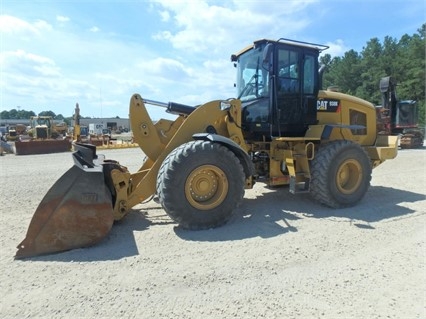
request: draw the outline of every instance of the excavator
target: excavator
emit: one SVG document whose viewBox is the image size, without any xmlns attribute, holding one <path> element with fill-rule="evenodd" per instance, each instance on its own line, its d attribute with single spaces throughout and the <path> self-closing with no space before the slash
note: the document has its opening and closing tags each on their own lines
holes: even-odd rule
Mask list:
<svg viewBox="0 0 426 319">
<path fill-rule="evenodd" d="M 131 174 L 126 167 L 97 153 L 96 146 L 75 142 L 72 155 L 74 164 L 49 190 L 35 211 L 25 238 L 19 245 L 15 258 L 24 258 L 94 245 L 107 236 L 115 221 L 121 220 L 137 205 L 155 196 L 169 217 L 184 229 L 199 230 L 219 227 L 227 222 L 243 199 L 246 188 L 250 189 L 258 182 L 273 187 L 287 184 L 290 194 L 310 193 L 311 197 L 320 204 L 336 209 L 356 205 L 363 198 L 369 187 L 373 168 L 398 155 L 398 136 L 379 134 L 375 106 L 370 102 L 338 92 L 322 89 L 322 74 L 325 69 L 319 66 L 318 56 L 327 46 L 282 38 L 278 40 L 260 39 L 230 57 L 237 72 L 236 84 L 237 98 L 211 101 L 201 105 L 193 106 L 172 102 L 165 103 L 147 99 L 136 93 L 130 98 L 129 115 L 135 141 L 146 156 L 137 172 Z M 146 109 L 147 104 L 163 108 L 169 113 L 176 115 L 176 120 L 160 119 L 154 123 Z"/>
</svg>

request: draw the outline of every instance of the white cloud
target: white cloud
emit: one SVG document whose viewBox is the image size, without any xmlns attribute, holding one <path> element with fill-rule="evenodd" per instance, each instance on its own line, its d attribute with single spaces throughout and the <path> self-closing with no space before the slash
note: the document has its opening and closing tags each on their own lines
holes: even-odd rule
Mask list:
<svg viewBox="0 0 426 319">
<path fill-rule="evenodd" d="M 21 19 L 11 16 L 5 15 L 1 15 L 0 18 L 0 33 L 22 33 L 20 32 L 38 33 L 39 31 L 35 26 Z"/>
<path fill-rule="evenodd" d="M 152 36 L 153 39 L 156 40 L 171 40 L 172 38 L 173 37 L 171 32 L 169 31 L 160 31 Z"/>
<path fill-rule="evenodd" d="M 71 29 L 53 28 L 44 20 L 31 22 L 9 16 L 4 23 L 18 36 L 28 35 L 25 41 L 10 43 L 6 50 L 16 54 L 13 60 L 7 59 L 3 79 L 9 88 L 2 91 L 12 97 L 15 90 L 25 94 L 27 100 L 19 104 L 26 105 L 30 99 L 35 104 L 46 101 L 50 104 L 68 99 L 72 99 L 70 106 L 79 101 L 86 109 L 98 106 L 101 90 L 105 116 L 107 107 L 112 111 L 126 109 L 128 99 L 135 91 L 148 98 L 163 101 L 173 101 L 195 105 L 219 98 L 228 98 L 234 96 L 234 69 L 228 57 L 257 38 L 269 37 L 274 39 L 283 36 L 283 28 L 288 32 L 298 30 L 307 24 L 305 17 L 299 13 L 301 7 L 310 1 L 297 5 L 292 2 L 285 6 L 275 1 L 224 2 L 192 1 L 156 1 L 148 7 L 153 19 L 157 18 L 158 25 L 152 28 L 152 33 L 143 35 L 162 42 L 137 41 L 131 42 L 123 40 L 116 35 L 123 31 L 117 28 L 103 34 L 99 32 L 104 26 L 95 20 L 92 27 L 72 25 L 73 20 L 64 15 L 53 16 L 57 22 L 70 24 Z M 160 44 L 162 51 L 153 52 L 143 46 L 154 47 Z M 38 36 L 37 44 L 32 41 L 31 33 Z M 19 48 L 23 48 L 20 58 L 17 53 Z M 88 110 L 89 114 L 98 114 Z"/>
<path fill-rule="evenodd" d="M 46 31 L 51 31 L 53 29 L 52 25 L 47 22 L 43 20 L 37 20 L 34 24 L 34 25 L 39 32 Z"/>
<path fill-rule="evenodd" d="M 55 65 L 54 61 L 49 58 L 26 52 L 23 50 L 18 50 L 14 51 L 7 51 L 0 54 L 2 67 L 7 73 L 10 70 L 18 69 L 24 72 L 28 75 L 48 75 L 50 76 L 59 74 L 59 68 Z"/>
<path fill-rule="evenodd" d="M 5 49 L 16 54 L 13 60 L 8 58 L 4 69 L 6 76 L 2 79 L 14 84 L 8 92 L 15 90 L 26 92 L 33 102 L 45 101 L 48 95 L 52 102 L 68 97 L 79 100 L 80 104 L 99 105 L 99 93 L 101 89 L 105 107 L 113 107 L 114 101 L 127 100 L 133 93 L 138 92 L 149 98 L 165 101 L 170 100 L 183 103 L 198 104 L 214 99 L 233 96 L 234 69 L 228 58 L 231 54 L 260 37 L 278 38 L 282 36 L 281 27 L 286 24 L 286 30 L 297 30 L 307 23 L 302 16 L 296 16 L 294 20 L 290 20 L 290 13 L 298 13 L 299 8 L 305 3 L 297 5 L 292 2 L 285 6 L 274 1 L 259 2 L 253 1 L 246 2 L 196 1 L 162 1 L 150 3 L 149 12 L 157 15 L 159 23 L 153 30 L 150 38 L 163 41 L 160 45 L 165 49 L 155 54 L 144 48 L 144 42 L 132 43 L 121 41 L 116 35 L 100 34 L 101 25 L 83 28 L 81 33 L 68 33 L 63 29 L 53 28 L 48 22 L 41 20 L 30 22 L 7 15 L 3 24 L 10 29 L 2 28 L 21 36 L 28 34 L 27 40 Z M 67 23 L 75 29 L 69 17 L 59 14 L 53 18 L 60 23 Z M 36 34 L 38 38 L 37 45 L 31 45 L 31 34 Z M 20 48 L 24 49 L 19 57 L 17 53 Z M 282 26 L 276 21 L 282 21 Z"/>
<path fill-rule="evenodd" d="M 20 97 L 31 97 L 31 102 L 40 101 L 44 101 L 55 96 L 59 91 L 60 86 L 65 82 L 59 68 L 52 59 L 42 56 L 27 52 L 23 50 L 17 50 L 15 51 L 9 51 L 1 53 L 2 80 L 6 85 L 3 86 L 3 91 L 6 95 L 11 94 Z"/>
<path fill-rule="evenodd" d="M 191 50 L 197 52 L 203 52 L 217 53 L 221 52 L 226 48 L 235 47 L 235 43 L 243 43 L 247 44 L 258 38 L 270 38 L 274 39 L 292 34 L 306 27 L 309 23 L 309 18 L 303 10 L 310 4 L 317 1 L 312 0 L 304 1 L 288 1 L 284 3 L 280 1 L 237 1 L 212 4 L 208 1 L 191 1 L 187 2 L 164 0 L 156 0 L 155 2 L 159 8 L 160 16 L 164 9 L 173 17 L 169 20 L 174 23 L 167 29 L 157 33 L 154 38 L 170 41 L 174 48 L 181 50 Z"/>
<path fill-rule="evenodd" d="M 329 49 L 325 50 L 322 54 L 329 54 L 333 57 L 338 56 L 343 56 L 345 52 L 349 51 L 351 49 L 345 45 L 343 40 L 342 39 L 338 39 L 333 42 L 327 42 L 326 45 L 329 46 Z"/>
<path fill-rule="evenodd" d="M 56 15 L 56 20 L 60 22 L 66 22 L 70 21 L 70 18 L 65 16 L 58 15 L 57 17 Z"/>
<path fill-rule="evenodd" d="M 233 0 L 234 5 L 237 10 L 241 10 L 246 9 L 252 12 L 256 12 L 263 15 L 273 14 L 286 15 L 290 16 L 305 10 L 308 5 L 319 2 L 319 0 L 292 0 L 278 1 L 274 0 L 256 1 L 245 1 Z"/>
<path fill-rule="evenodd" d="M 160 11 L 159 13 L 161 17 L 161 20 L 164 22 L 166 22 L 170 20 L 170 13 L 167 11 Z"/>
<path fill-rule="evenodd" d="M 140 70 L 146 74 L 156 75 L 160 75 L 166 79 L 173 81 L 179 81 L 191 76 L 192 70 L 189 66 L 186 66 L 177 60 L 159 57 L 152 60 L 143 61 L 138 63 L 137 66 Z"/>
<path fill-rule="evenodd" d="M 144 48 L 143 44 L 125 42 L 115 36 L 109 36 L 104 34 L 93 36 L 93 32 L 101 30 L 97 27 L 92 28 L 92 32 L 86 32 L 81 28 L 80 32 L 75 31 L 71 33 L 61 28 L 49 29 L 49 24 L 41 19 L 32 24 L 24 20 L 12 17 L 2 17 L 1 22 L 9 27 L 7 34 L 3 34 L 5 46 L 0 53 L 0 65 L 2 72 L 0 79 L 0 85 L 2 89 L 2 98 L 0 109 L 10 109 L 20 105 L 38 112 L 48 109 L 66 116 L 72 114 L 73 106 L 77 102 L 81 103 L 84 114 L 92 114 L 100 117 L 100 95 L 102 95 L 103 115 L 112 116 L 118 115 L 124 117 L 128 115 L 128 100 L 134 92 L 160 93 L 157 78 L 162 78 L 164 74 L 153 74 L 149 77 L 143 78 L 135 70 L 135 64 L 141 59 L 152 59 L 153 55 Z M 165 73 L 178 72 L 182 65 L 166 61 Z M 6 28 L 1 28 L 2 32 L 6 32 Z"/>
</svg>

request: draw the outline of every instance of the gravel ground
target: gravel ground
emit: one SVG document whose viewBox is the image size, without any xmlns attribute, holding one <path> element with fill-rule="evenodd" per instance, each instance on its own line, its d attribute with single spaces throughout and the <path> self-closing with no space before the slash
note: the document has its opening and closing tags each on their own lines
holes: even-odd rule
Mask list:
<svg viewBox="0 0 426 319">
<path fill-rule="evenodd" d="M 426 150 L 402 150 L 396 159 L 385 163 L 373 170 L 372 185 L 363 201 L 354 208 L 335 210 L 323 207 L 310 200 L 309 195 L 291 195 L 286 187 L 270 189 L 258 183 L 253 190 L 247 190 L 243 203 L 229 223 L 218 229 L 202 231 L 185 231 L 177 227 L 156 202 L 139 205 L 121 222 L 115 225 L 107 238 L 94 247 L 24 260 L 14 260 L 15 247 L 24 237 L 31 218 L 38 204 L 50 187 L 72 164 L 71 154 L 67 153 L 45 155 L 17 156 L 9 154 L 0 158 L 1 196 L 0 255 L 0 318 L 11 318 L 269 318 L 426 318 L 425 230 L 426 194 Z M 137 170 L 142 160 L 140 149 L 102 150 L 108 158 L 118 160 L 132 172 Z"/>
</svg>

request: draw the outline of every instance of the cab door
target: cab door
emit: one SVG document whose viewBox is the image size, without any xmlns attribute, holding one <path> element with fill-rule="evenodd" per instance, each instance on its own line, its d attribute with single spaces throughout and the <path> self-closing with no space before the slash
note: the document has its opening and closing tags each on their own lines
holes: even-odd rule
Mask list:
<svg viewBox="0 0 426 319">
<path fill-rule="evenodd" d="M 277 135 L 282 136 L 303 136 L 309 124 L 313 124 L 316 120 L 316 96 L 318 92 L 317 52 L 306 53 L 304 47 L 294 47 L 287 45 L 277 46 L 275 64 L 275 72 L 276 77 L 275 86 L 275 99 L 272 101 L 273 105 L 273 124 Z"/>
<path fill-rule="evenodd" d="M 302 102 L 301 106 L 303 111 L 304 117 L 304 124 L 306 128 L 310 125 L 317 124 L 317 99 L 319 88 L 319 76 L 318 72 L 319 68 L 318 57 L 318 52 L 305 52 L 303 56 L 303 76 L 301 84 L 302 96 Z"/>
</svg>

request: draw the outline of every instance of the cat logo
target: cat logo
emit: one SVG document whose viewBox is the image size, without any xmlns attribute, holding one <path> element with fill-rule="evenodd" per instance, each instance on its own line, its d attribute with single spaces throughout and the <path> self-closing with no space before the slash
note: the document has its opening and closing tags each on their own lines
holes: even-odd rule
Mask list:
<svg viewBox="0 0 426 319">
<path fill-rule="evenodd" d="M 322 100 L 317 100 L 317 109 L 318 111 L 327 112 L 339 112 L 340 108 L 340 100 L 326 99 L 320 99 Z"/>
</svg>

